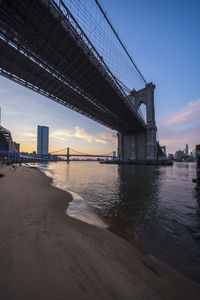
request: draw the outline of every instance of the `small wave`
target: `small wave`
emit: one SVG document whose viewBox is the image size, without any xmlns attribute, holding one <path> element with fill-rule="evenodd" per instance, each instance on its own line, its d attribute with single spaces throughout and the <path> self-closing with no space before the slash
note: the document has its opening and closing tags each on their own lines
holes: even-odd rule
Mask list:
<svg viewBox="0 0 200 300">
<path fill-rule="evenodd" d="M 87 223 L 104 229 L 108 228 L 108 225 L 93 212 L 89 205 L 88 205 L 86 200 L 84 199 L 79 195 L 67 189 L 62 183 L 55 179 L 55 175 L 52 171 L 47 169 L 40 166 L 39 168 L 42 172 L 46 173 L 44 174 L 52 179 L 53 179 L 52 184 L 54 186 L 65 191 L 66 191 L 71 194 L 73 199 L 72 200 L 69 204 L 68 209 L 67 207 L 66 214 L 69 216 L 77 219 Z"/>
<path fill-rule="evenodd" d="M 69 205 L 66 211 L 67 215 L 69 215 L 69 216 L 80 220 L 95 226 L 102 228 L 108 228 L 108 225 L 99 218 L 91 209 L 85 200 L 79 195 L 73 192 L 68 190 L 72 195 L 73 199 L 69 204 Z"/>
</svg>

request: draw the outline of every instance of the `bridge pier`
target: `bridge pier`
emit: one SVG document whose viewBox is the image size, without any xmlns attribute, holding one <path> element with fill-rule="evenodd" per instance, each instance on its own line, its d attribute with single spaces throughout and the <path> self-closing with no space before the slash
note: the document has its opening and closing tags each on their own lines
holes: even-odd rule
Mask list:
<svg viewBox="0 0 200 300">
<path fill-rule="evenodd" d="M 142 103 L 146 105 L 146 119 L 147 123 L 146 128 L 141 132 L 134 132 L 130 134 L 126 134 L 118 133 L 118 156 L 121 161 L 153 161 L 157 160 L 157 144 L 156 135 L 157 129 L 155 120 L 154 99 L 154 91 L 155 87 L 152 83 L 148 83 L 144 89 L 138 91 L 134 91 L 128 96 L 137 111 Z"/>
<path fill-rule="evenodd" d="M 126 135 L 118 133 L 118 156 L 121 161 L 126 161 L 130 160 L 133 161 L 145 160 L 147 159 L 146 154 L 146 132 L 141 132 L 139 133 L 134 133 Z"/>
<path fill-rule="evenodd" d="M 70 159 L 69 161 L 69 146 L 67 149 L 67 161 L 69 164 Z"/>
</svg>

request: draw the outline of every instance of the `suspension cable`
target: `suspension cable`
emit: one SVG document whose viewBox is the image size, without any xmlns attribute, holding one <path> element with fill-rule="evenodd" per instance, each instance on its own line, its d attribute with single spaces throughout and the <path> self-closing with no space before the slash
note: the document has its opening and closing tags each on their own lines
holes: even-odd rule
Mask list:
<svg viewBox="0 0 200 300">
<path fill-rule="evenodd" d="M 51 152 L 51 154 L 63 151 L 63 150 L 67 150 L 67 148 L 63 148 L 65 149 L 62 149 Z"/>
<path fill-rule="evenodd" d="M 111 23 L 106 15 L 106 14 L 102 8 L 99 2 L 97 1 L 99 0 L 95 0 L 96 3 L 103 15 L 106 20 L 110 26 L 112 30 L 117 38 L 119 42 L 128 56 L 130 60 L 141 77 L 143 81 L 144 81 L 146 85 L 147 83 L 142 74 L 135 63 L 131 56 L 128 52 L 126 48 L 122 42 L 118 34 Z"/>
<path fill-rule="evenodd" d="M 72 150 L 74 152 L 78 153 L 78 154 L 87 156 L 88 155 L 96 155 L 99 156 L 97 155 L 102 156 L 109 156 L 107 155 L 114 153 L 112 152 L 105 154 L 93 154 L 83 153 L 76 150 L 70 148 L 70 150 Z M 73 157 L 73 154 L 69 154 L 72 155 Z"/>
</svg>

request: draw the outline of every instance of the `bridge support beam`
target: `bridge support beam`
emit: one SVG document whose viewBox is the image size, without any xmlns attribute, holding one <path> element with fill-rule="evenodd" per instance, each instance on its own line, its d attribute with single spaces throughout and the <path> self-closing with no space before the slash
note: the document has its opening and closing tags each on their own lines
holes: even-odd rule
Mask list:
<svg viewBox="0 0 200 300">
<path fill-rule="evenodd" d="M 137 91 L 132 92 L 129 98 L 132 102 L 137 111 L 143 102 L 146 106 L 146 119 L 147 123 L 145 131 L 126 134 L 118 133 L 118 156 L 121 161 L 153 161 L 157 160 L 157 144 L 156 135 L 157 129 L 155 120 L 154 99 L 154 90 L 155 86 L 151 83 L 148 83 L 144 89 Z"/>
</svg>

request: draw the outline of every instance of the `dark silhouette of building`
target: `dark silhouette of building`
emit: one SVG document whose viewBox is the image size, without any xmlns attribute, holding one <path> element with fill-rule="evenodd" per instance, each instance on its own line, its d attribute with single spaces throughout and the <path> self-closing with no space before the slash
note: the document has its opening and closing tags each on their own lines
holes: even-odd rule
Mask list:
<svg viewBox="0 0 200 300">
<path fill-rule="evenodd" d="M 38 124 L 37 133 L 37 154 L 43 155 L 47 155 L 48 154 L 49 142 L 49 127 L 43 126 L 39 126 Z"/>
</svg>

